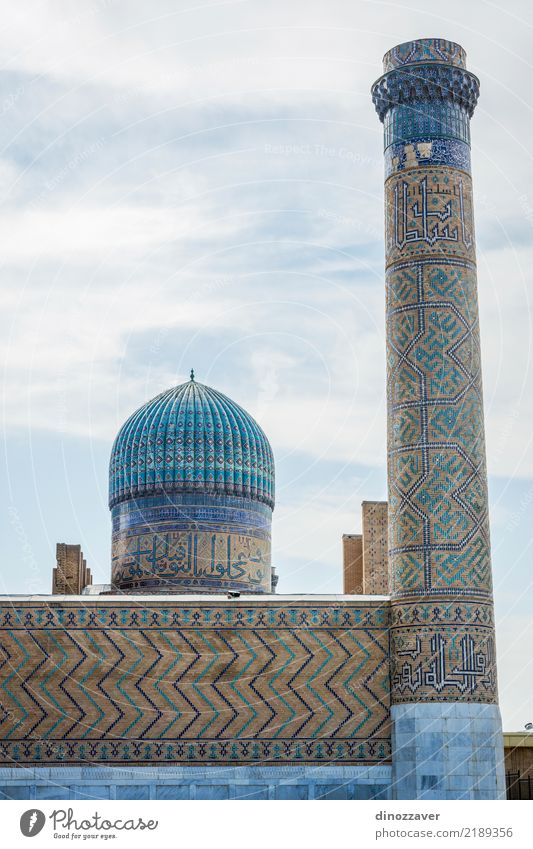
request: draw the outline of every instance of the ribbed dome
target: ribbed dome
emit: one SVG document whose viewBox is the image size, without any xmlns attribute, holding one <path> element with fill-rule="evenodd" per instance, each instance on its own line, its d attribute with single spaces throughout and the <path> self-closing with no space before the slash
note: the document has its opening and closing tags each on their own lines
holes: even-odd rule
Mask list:
<svg viewBox="0 0 533 849">
<path fill-rule="evenodd" d="M 109 502 L 110 508 L 121 501 L 157 492 L 209 492 L 251 498 L 274 506 L 274 463 L 271 447 L 263 431 L 254 419 L 238 405 L 220 392 L 192 380 L 164 392 L 138 409 L 124 424 L 117 436 L 111 452 Z"/>
</svg>

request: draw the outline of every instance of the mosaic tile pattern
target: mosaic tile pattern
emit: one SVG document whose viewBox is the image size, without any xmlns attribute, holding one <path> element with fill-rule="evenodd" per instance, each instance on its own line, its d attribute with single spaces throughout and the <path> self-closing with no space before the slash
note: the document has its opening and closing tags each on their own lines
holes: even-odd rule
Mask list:
<svg viewBox="0 0 533 849">
<path fill-rule="evenodd" d="M 401 142 L 388 145 L 385 151 L 385 173 L 387 177 L 399 171 L 412 168 L 417 165 L 426 166 L 450 166 L 470 174 L 470 146 L 462 141 L 448 138 L 428 138 L 416 132 L 412 141 L 405 140 Z"/>
<path fill-rule="evenodd" d="M 464 52 L 456 45 L 431 39 L 398 46 L 385 57 L 385 75 L 373 86 L 373 100 L 385 130 L 386 160 L 386 252 L 389 529 L 389 578 L 392 600 L 391 655 L 391 685 L 393 703 L 435 701 L 496 702 L 491 569 L 472 196 L 469 147 L 469 121 L 479 96 L 479 80 L 464 69 Z"/>
<path fill-rule="evenodd" d="M 200 590 L 218 592 L 225 590 L 271 592 L 271 551 L 270 538 L 263 539 L 250 535 L 227 533 L 223 527 L 216 531 L 182 532 L 171 531 L 121 535 L 112 545 L 112 584 L 124 591 L 146 591 L 175 592 Z"/>
<path fill-rule="evenodd" d="M 112 547 L 112 584 L 125 592 L 219 592 L 225 590 L 249 592 L 271 592 L 272 586 L 270 528 L 272 512 L 268 505 L 256 501 L 228 496 L 172 494 L 119 503 L 112 510 L 113 524 Z"/>
<path fill-rule="evenodd" d="M 441 104 L 437 106 L 427 101 L 414 109 L 408 104 L 400 104 L 392 110 L 386 113 L 384 123 L 384 145 L 386 150 L 390 146 L 410 142 L 430 143 L 449 142 L 468 146 L 470 142 L 470 128 L 467 110 L 460 103 Z"/>
<path fill-rule="evenodd" d="M 144 606 L 88 597 L 84 606 L 62 602 L 48 608 L 29 603 L 3 610 L 0 638 L 0 760 L 4 763 L 145 763 L 176 762 L 196 763 L 263 762 L 377 762 L 390 759 L 388 635 L 386 610 L 368 604 L 318 605 L 271 603 L 252 605 L 244 603 Z"/>
<path fill-rule="evenodd" d="M 186 383 L 166 391 L 144 405 L 129 418 L 118 433 L 111 453 L 109 501 L 111 507 L 121 501 L 156 492 L 201 491 L 242 496 L 264 502 L 272 508 L 274 504 L 274 463 L 271 447 L 262 429 L 248 413 L 220 392 L 191 379 Z"/>
<path fill-rule="evenodd" d="M 377 81 L 372 88 L 372 98 L 380 118 L 383 122 L 390 109 L 402 108 L 406 105 L 411 107 L 412 120 L 416 122 L 418 112 L 423 115 L 432 112 L 439 115 L 443 109 L 449 108 L 449 115 L 442 120 L 451 125 L 457 115 L 457 105 L 465 113 L 468 118 L 472 117 L 479 95 L 479 80 L 471 73 L 455 66 L 435 63 L 409 65 L 405 67 L 391 70 Z M 396 137 L 395 141 L 402 140 Z"/>
<path fill-rule="evenodd" d="M 318 604 L 284 602 L 282 598 L 270 601 L 243 599 L 230 604 L 208 599 L 202 605 L 163 598 L 156 604 L 147 601 L 140 605 L 136 603 L 119 603 L 106 597 L 96 599 L 89 596 L 85 605 L 66 601 L 45 603 L 3 604 L 0 608 L 0 629 L 6 628 L 17 632 L 35 628 L 54 629 L 66 629 L 70 631 L 113 628 L 132 629 L 186 628 L 231 630 L 245 628 L 282 630 L 286 629 L 331 628 L 385 630 L 389 627 L 389 603 L 356 601 L 348 599 Z"/>
<path fill-rule="evenodd" d="M 169 390 L 141 407 L 122 427 L 113 446 L 110 464 L 110 503 L 113 524 L 111 585 L 123 592 L 147 592 L 172 593 L 205 591 L 271 592 L 273 585 L 270 533 L 274 495 L 274 464 L 271 448 L 261 428 L 245 411 L 224 395 L 192 379 L 188 382 Z"/>
<path fill-rule="evenodd" d="M 388 72 L 396 68 L 400 68 L 413 63 L 426 63 L 430 62 L 449 63 L 461 68 L 466 68 L 466 55 L 464 50 L 459 44 L 444 39 L 426 38 L 406 42 L 396 46 L 386 53 L 383 60 L 384 72 Z"/>
<path fill-rule="evenodd" d="M 19 765 L 42 763 L 111 763 L 115 764 L 174 763 L 186 762 L 191 764 L 274 763 L 378 763 L 390 761 L 391 754 L 390 737 L 372 740 L 297 740 L 219 741 L 215 740 L 197 741 L 105 740 L 90 741 L 68 740 L 51 743 L 28 740 L 15 741 L 5 740 L 0 741 L 0 763 L 15 763 Z"/>
<path fill-rule="evenodd" d="M 474 625 L 482 626 L 491 631 L 494 627 L 494 615 L 492 605 L 487 604 L 484 598 L 476 597 L 466 600 L 455 595 L 439 599 L 429 598 L 419 595 L 415 600 L 391 605 L 391 624 L 395 629 L 410 628 L 414 625 L 423 627 L 431 625 L 462 626 Z"/>
<path fill-rule="evenodd" d="M 475 252 L 472 207 L 472 192 L 470 176 L 455 168 L 423 166 L 419 165 L 413 169 L 407 169 L 389 178 L 386 183 L 386 263 L 388 267 L 426 257 L 434 261 L 440 258 L 460 259 L 475 262 Z M 441 286 L 445 289 L 445 280 Z"/>
<path fill-rule="evenodd" d="M 391 690 L 394 700 L 399 703 L 426 701 L 450 701 L 495 702 L 496 697 L 494 629 L 470 624 L 462 628 L 455 624 L 445 626 L 439 625 L 434 626 L 395 628 L 391 633 Z"/>
<path fill-rule="evenodd" d="M 196 492 L 192 494 L 182 494 L 176 493 L 140 498 L 121 503 L 112 508 L 111 514 L 113 534 L 153 524 L 171 522 L 175 529 L 184 530 L 194 530 L 200 522 L 217 528 L 221 525 L 230 526 L 236 530 L 253 527 L 270 533 L 272 518 L 272 511 L 267 505 L 250 499 Z"/>
</svg>

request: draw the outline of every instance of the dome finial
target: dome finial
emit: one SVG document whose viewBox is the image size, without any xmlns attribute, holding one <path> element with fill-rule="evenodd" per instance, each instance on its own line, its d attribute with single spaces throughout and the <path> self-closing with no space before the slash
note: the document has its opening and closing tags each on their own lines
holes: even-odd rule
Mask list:
<svg viewBox="0 0 533 849">
<path fill-rule="evenodd" d="M 190 376 L 190 380 L 193 381 L 195 380 L 194 371 L 195 370 L 191 368 Z"/>
</svg>

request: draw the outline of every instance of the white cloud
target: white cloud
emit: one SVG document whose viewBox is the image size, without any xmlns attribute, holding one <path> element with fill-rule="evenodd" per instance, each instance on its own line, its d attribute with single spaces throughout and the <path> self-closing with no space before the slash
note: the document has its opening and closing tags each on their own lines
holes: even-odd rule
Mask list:
<svg viewBox="0 0 533 849">
<path fill-rule="evenodd" d="M 177 211 L 139 205 L 134 207 L 93 208 L 32 211 L 0 216 L 0 227 L 6 239 L 3 255 L 5 262 L 10 264 L 22 259 L 44 261 L 52 257 L 58 261 L 74 259 L 86 263 L 103 252 L 127 250 L 135 255 L 154 245 L 160 245 L 171 240 L 186 240 L 198 234 L 202 227 L 201 219 L 194 220 L 190 210 L 186 216 Z"/>
</svg>

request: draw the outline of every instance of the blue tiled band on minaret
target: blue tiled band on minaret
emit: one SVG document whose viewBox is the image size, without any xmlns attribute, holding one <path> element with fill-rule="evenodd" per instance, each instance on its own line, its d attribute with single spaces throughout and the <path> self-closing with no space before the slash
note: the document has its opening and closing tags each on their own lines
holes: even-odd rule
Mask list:
<svg viewBox="0 0 533 849">
<path fill-rule="evenodd" d="M 418 60 L 408 51 L 410 62 L 398 67 L 394 58 L 387 59 L 388 72 L 375 83 L 372 91 L 373 99 L 378 114 L 384 125 L 384 136 L 386 177 L 399 170 L 418 165 L 443 165 L 470 171 L 470 118 L 476 105 L 479 93 L 479 79 L 464 69 L 464 55 L 460 67 L 453 64 L 443 64 L 436 58 L 427 54 Z M 458 53 L 452 61 L 458 60 Z"/>
<path fill-rule="evenodd" d="M 426 136 L 414 136 L 411 140 L 391 143 L 385 150 L 385 174 L 386 178 L 395 173 L 417 166 L 448 166 L 470 173 L 470 145 L 455 139 L 438 138 L 434 139 Z"/>
</svg>

